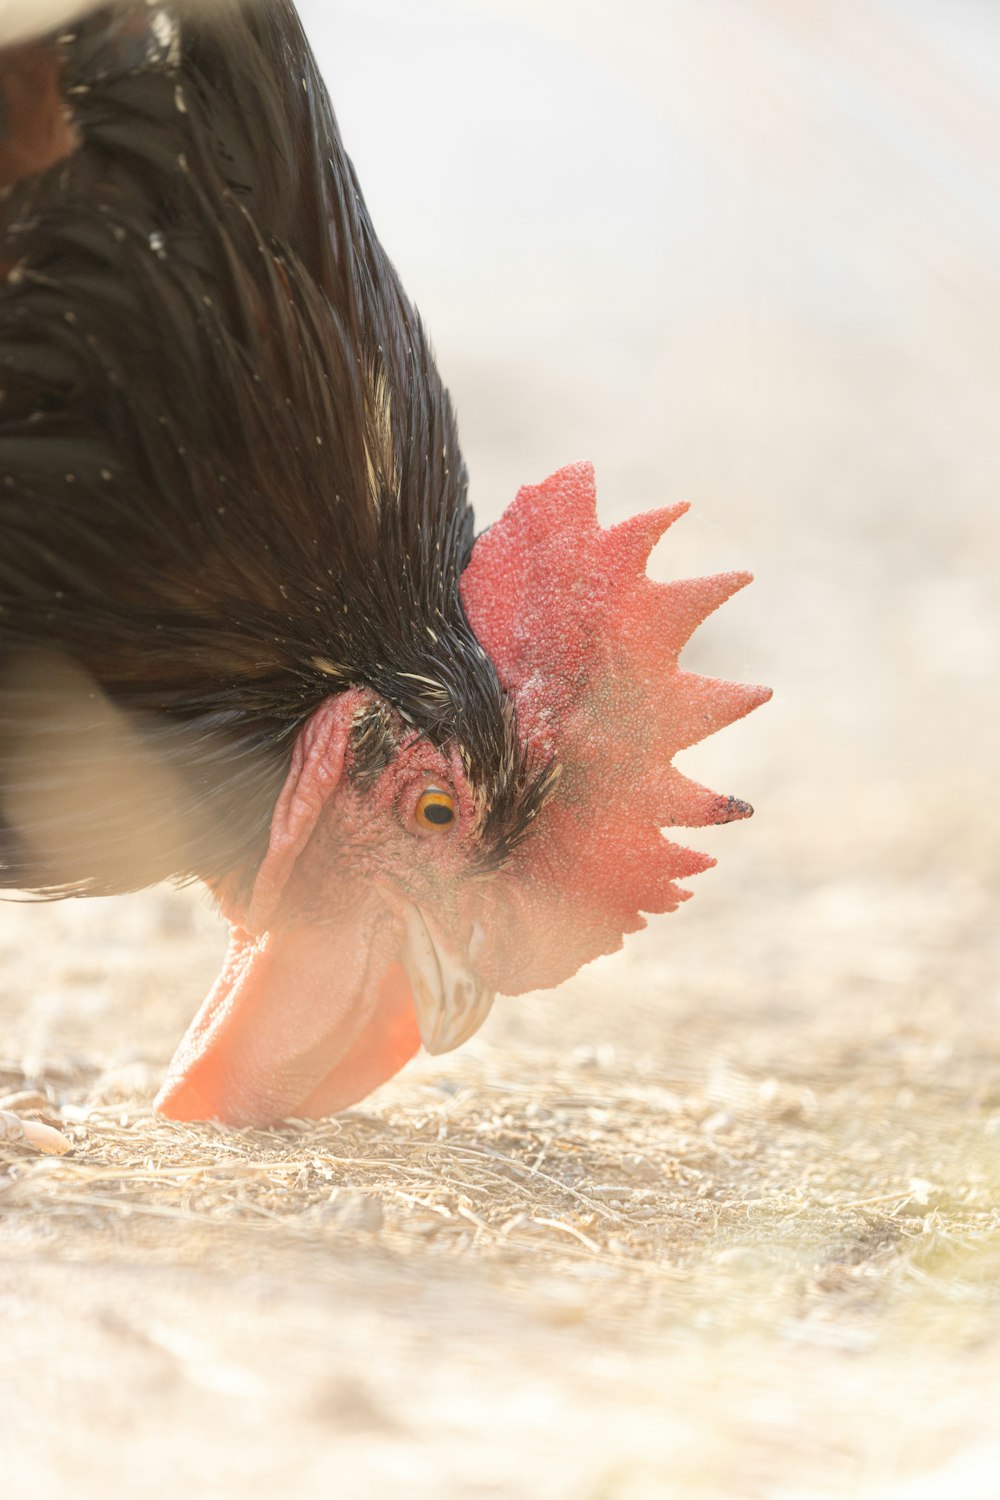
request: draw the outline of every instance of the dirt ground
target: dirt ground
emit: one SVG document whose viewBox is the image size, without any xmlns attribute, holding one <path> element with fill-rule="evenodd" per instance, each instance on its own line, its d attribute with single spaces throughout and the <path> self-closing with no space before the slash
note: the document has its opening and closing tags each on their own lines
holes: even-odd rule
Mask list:
<svg viewBox="0 0 1000 1500">
<path fill-rule="evenodd" d="M 995 1500 L 1000 1493 L 1000 991 L 998 762 L 1000 390 L 1000 15 L 977 0 L 672 0 L 607 7 L 564 0 L 384 0 L 326 5 L 305 5 L 378 225 L 424 310 L 455 395 L 484 522 L 525 482 L 585 455 L 595 459 L 605 518 L 684 497 L 696 507 L 653 559 L 658 577 L 751 565 L 758 581 L 703 631 L 687 663 L 776 685 L 775 702 L 682 761 L 691 774 L 756 803 L 754 822 L 691 836 L 720 859 L 690 903 L 554 993 L 500 1002 L 482 1034 L 452 1057 L 420 1060 L 362 1107 L 336 1120 L 259 1132 L 176 1126 L 153 1118 L 148 1105 L 173 1046 L 221 960 L 223 932 L 198 893 L 158 891 L 115 902 L 0 906 L 0 1094 L 39 1088 L 75 1146 L 62 1160 L 0 1149 L 0 1477 L 7 1492 L 50 1497 L 527 1497 L 551 1500 Z"/>
</svg>

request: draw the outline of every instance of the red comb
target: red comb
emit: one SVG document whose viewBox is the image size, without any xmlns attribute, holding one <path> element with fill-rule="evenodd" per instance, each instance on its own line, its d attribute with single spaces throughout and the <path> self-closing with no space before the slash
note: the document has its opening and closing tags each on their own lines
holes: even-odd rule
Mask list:
<svg viewBox="0 0 1000 1500">
<path fill-rule="evenodd" d="M 679 669 L 677 656 L 699 623 L 751 579 L 745 572 L 668 584 L 652 582 L 644 571 L 651 548 L 687 505 L 639 515 L 607 531 L 598 524 L 593 467 L 583 463 L 562 469 L 537 487 L 524 487 L 496 525 L 479 538 L 461 582 L 463 600 L 471 625 L 516 705 L 520 736 L 539 767 L 554 759 L 560 769 L 559 782 L 528 837 L 487 892 L 490 925 L 501 923 L 510 936 L 495 986 L 508 994 L 554 985 L 591 959 L 620 947 L 623 934 L 644 926 L 642 913 L 670 911 L 690 894 L 675 883 L 710 866 L 715 861 L 664 840 L 660 828 L 721 823 L 748 816 L 752 808 L 691 782 L 669 764 L 674 754 L 746 714 L 770 697 L 770 690 L 702 677 Z"/>
</svg>

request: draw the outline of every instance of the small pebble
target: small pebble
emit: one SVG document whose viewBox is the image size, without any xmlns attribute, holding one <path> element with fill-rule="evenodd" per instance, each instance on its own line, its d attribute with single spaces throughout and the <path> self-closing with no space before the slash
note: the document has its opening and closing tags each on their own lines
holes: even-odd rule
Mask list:
<svg viewBox="0 0 1000 1500">
<path fill-rule="evenodd" d="M 0 1111 L 0 1143 L 32 1148 L 46 1155 L 62 1156 L 72 1149 L 72 1142 L 54 1128 L 34 1120 L 23 1120 L 11 1113 Z"/>
</svg>

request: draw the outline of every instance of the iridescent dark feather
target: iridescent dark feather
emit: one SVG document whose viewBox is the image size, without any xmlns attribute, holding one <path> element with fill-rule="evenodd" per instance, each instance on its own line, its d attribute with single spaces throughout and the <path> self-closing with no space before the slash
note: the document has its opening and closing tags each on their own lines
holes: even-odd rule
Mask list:
<svg viewBox="0 0 1000 1500">
<path fill-rule="evenodd" d="M 463 616 L 457 584 L 474 539 L 455 421 L 419 320 L 376 238 L 293 6 L 274 3 L 220 4 L 200 20 L 143 2 L 94 10 L 66 36 L 0 54 L 0 169 L 11 188 L 0 210 L 5 281 L 0 295 L 0 885 L 60 894 L 122 891 L 165 877 L 252 880 L 297 730 L 322 699 L 352 684 L 368 684 L 398 711 L 401 723 L 460 745 L 483 792 L 498 849 L 524 826 L 535 798 L 503 692 Z M 44 103 L 27 110 L 22 83 L 29 65 L 45 84 Z"/>
</svg>

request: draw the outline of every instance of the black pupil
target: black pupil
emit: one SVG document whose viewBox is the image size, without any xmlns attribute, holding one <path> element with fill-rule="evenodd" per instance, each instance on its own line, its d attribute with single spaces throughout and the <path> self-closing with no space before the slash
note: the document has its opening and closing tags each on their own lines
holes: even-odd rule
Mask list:
<svg viewBox="0 0 1000 1500">
<path fill-rule="evenodd" d="M 446 825 L 453 821 L 454 815 L 453 810 L 445 804 L 439 803 L 431 803 L 424 810 L 424 816 L 427 821 L 436 825 Z"/>
</svg>

